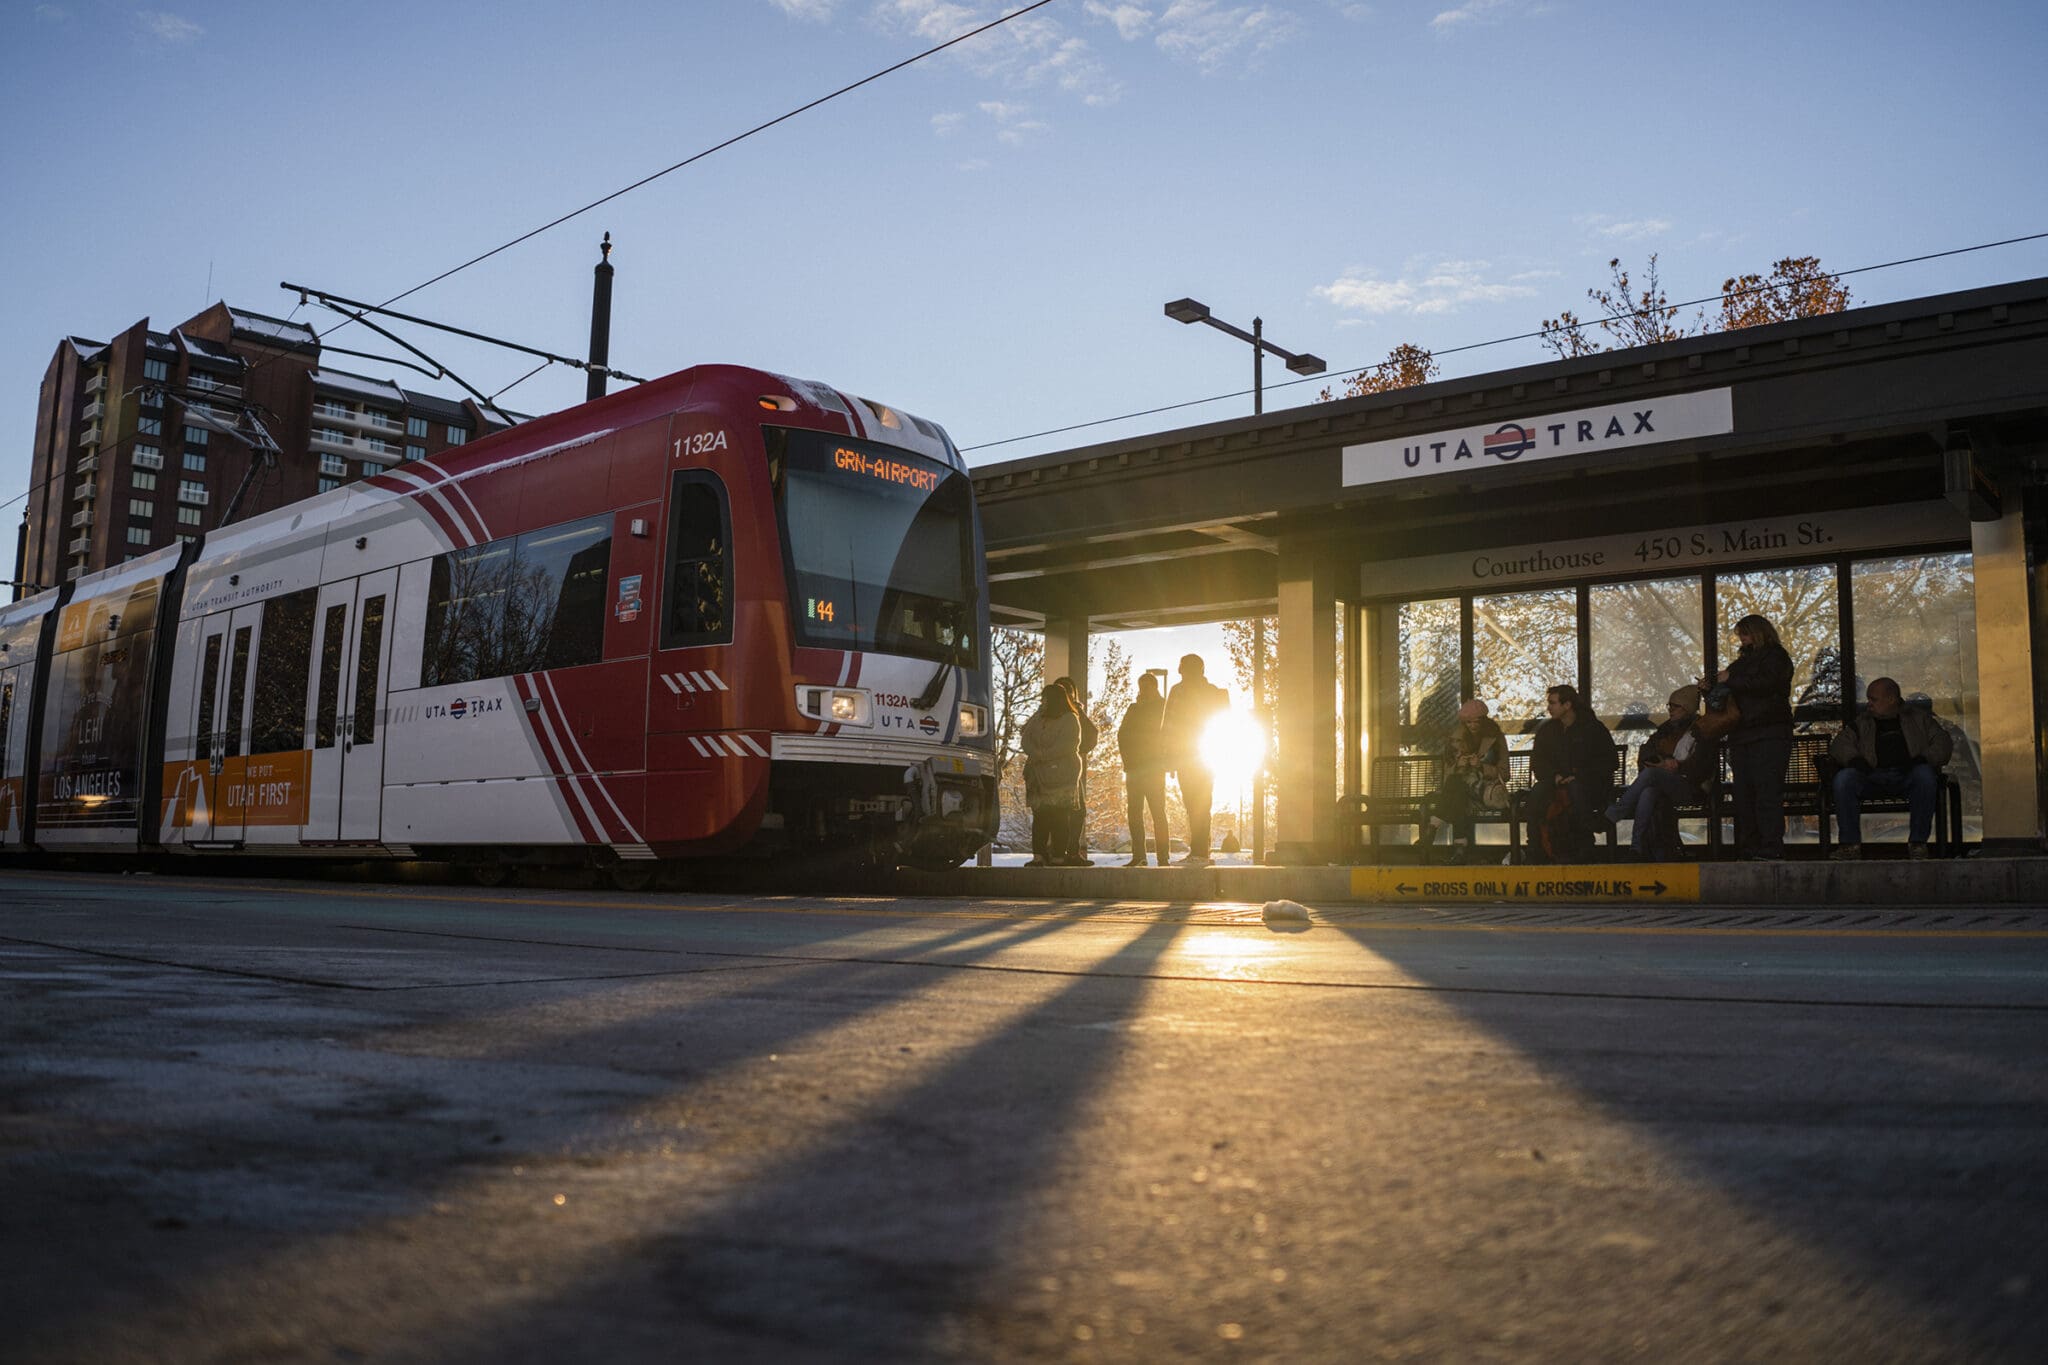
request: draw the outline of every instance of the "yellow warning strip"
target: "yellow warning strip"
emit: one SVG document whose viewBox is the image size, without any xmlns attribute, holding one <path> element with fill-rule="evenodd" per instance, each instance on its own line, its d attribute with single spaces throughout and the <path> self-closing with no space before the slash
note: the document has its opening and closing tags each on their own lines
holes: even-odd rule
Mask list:
<svg viewBox="0 0 2048 1365">
<path fill-rule="evenodd" d="M 1535 905 L 1624 903 L 1644 905 L 1696 902 L 1700 900 L 1699 867 L 1694 864 L 1633 864 L 1471 867 L 1362 867 L 1352 869 L 1352 894 L 1357 898 L 1385 903 L 1511 902 Z"/>
</svg>

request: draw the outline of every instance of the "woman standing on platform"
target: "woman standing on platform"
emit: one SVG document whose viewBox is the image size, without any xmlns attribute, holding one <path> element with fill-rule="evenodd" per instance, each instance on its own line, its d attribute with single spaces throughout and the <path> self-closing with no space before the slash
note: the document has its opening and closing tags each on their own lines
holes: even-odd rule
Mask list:
<svg viewBox="0 0 2048 1365">
<path fill-rule="evenodd" d="M 1080 717 L 1070 693 L 1056 684 L 1042 689 L 1040 709 L 1022 727 L 1019 741 L 1025 762 L 1026 802 L 1033 816 L 1033 857 L 1026 866 L 1072 866 L 1078 861 L 1077 851 L 1070 846 L 1073 812 L 1079 807 L 1082 770 Z"/>
<path fill-rule="evenodd" d="M 1716 677 L 1729 686 L 1740 715 L 1727 740 L 1733 783 L 1736 845 L 1742 858 L 1749 860 L 1782 859 L 1784 848 L 1783 782 L 1792 742 L 1791 689 L 1793 666 L 1773 624 L 1763 616 L 1751 614 L 1736 622 L 1739 655 Z"/>
</svg>

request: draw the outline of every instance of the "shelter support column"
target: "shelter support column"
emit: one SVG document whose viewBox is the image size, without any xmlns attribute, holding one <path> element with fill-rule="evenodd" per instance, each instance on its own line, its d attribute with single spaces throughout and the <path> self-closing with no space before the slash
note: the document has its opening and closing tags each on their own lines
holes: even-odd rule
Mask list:
<svg viewBox="0 0 2048 1365">
<path fill-rule="evenodd" d="M 2034 633 L 2021 506 L 2015 498 L 2002 518 L 1971 524 L 1980 705 L 1980 731 L 1983 786 L 1983 844 L 1986 849 L 2040 850 L 2042 837 L 2039 774 L 2036 743 Z"/>
<path fill-rule="evenodd" d="M 1087 667 L 1089 648 L 1089 626 L 1086 618 L 1047 618 L 1044 634 L 1043 678 L 1041 685 L 1048 685 L 1063 676 L 1072 678 L 1081 694 L 1079 700 L 1086 704 L 1088 688 Z M 1037 709 L 1034 698 L 1032 709 Z"/>
<path fill-rule="evenodd" d="M 1338 685 L 1337 624 L 1338 572 L 1333 558 L 1315 548 L 1282 538 L 1278 566 L 1278 698 L 1276 770 L 1278 779 L 1276 858 L 1282 864 L 1326 863 L 1338 855 L 1336 791 L 1338 770 L 1336 698 Z"/>
</svg>

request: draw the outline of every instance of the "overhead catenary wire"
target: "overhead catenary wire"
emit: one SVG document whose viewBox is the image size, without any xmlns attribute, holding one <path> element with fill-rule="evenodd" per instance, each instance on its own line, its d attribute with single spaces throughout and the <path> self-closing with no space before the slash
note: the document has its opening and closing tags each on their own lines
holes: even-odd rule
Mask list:
<svg viewBox="0 0 2048 1365">
<path fill-rule="evenodd" d="M 1682 309 L 1770 292 L 1779 286 L 1767 283 L 1750 288 L 1716 293 L 1689 300 L 1615 312 L 1600 317 L 1429 351 L 1432 358 L 1474 351 L 1518 341 L 1546 338 L 1559 333 L 1580 332 L 1608 323 L 1655 314 L 1667 316 Z M 1242 389 L 961 447 L 962 453 L 1002 446 L 1243 397 L 1253 393 L 1253 389 Z M 1826 273 L 1822 277 L 1836 281 L 1854 275 L 1996 248 L 2048 239 L 2048 231 L 2044 231 Z M 1267 392 L 1308 383 L 1328 383 L 1391 367 L 1384 361 L 1349 368 L 1332 375 L 1320 375 L 1262 385 Z"/>
</svg>

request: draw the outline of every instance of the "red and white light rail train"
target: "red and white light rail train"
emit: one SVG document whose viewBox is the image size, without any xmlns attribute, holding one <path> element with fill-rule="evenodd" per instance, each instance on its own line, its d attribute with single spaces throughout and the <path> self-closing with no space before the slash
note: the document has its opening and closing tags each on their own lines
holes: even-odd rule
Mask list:
<svg viewBox="0 0 2048 1365">
<path fill-rule="evenodd" d="M 981 527 L 963 457 L 937 425 L 826 386 L 733 366 L 700 366 L 494 434 L 0 607 L 0 851 L 424 857 L 470 865 L 486 878 L 515 863 L 592 864 L 633 885 L 664 861 L 716 856 L 852 854 L 868 860 L 951 866 L 994 835 L 997 811 L 989 716 L 989 625 Z"/>
</svg>

